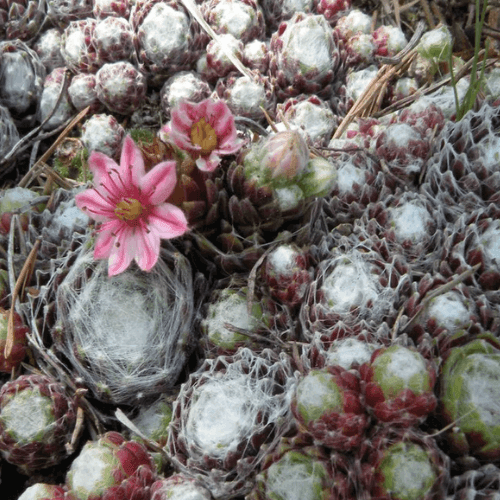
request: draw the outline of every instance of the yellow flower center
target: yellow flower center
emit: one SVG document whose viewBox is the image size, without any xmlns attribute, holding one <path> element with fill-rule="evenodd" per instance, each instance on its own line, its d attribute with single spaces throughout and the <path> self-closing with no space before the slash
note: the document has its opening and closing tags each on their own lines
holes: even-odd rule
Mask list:
<svg viewBox="0 0 500 500">
<path fill-rule="evenodd" d="M 129 198 L 125 198 L 117 204 L 115 210 L 115 214 L 119 219 L 124 220 L 134 220 L 138 218 L 142 214 L 143 208 L 139 201 L 135 199 Z"/>
<path fill-rule="evenodd" d="M 217 146 L 217 136 L 215 131 L 210 124 L 206 122 L 205 118 L 201 118 L 198 122 L 194 123 L 191 128 L 191 140 L 192 144 L 197 145 L 201 147 L 201 154 L 205 156 L 210 154 Z"/>
</svg>

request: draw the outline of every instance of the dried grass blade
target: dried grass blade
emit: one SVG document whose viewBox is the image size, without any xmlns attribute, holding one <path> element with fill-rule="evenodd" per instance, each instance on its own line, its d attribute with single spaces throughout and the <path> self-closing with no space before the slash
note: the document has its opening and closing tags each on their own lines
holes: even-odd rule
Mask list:
<svg viewBox="0 0 500 500">
<path fill-rule="evenodd" d="M 219 47 L 222 51 L 230 60 L 237 69 L 244 75 L 253 80 L 253 76 L 249 71 L 242 63 L 239 59 L 235 57 L 233 53 L 221 42 L 220 38 L 208 24 L 203 18 L 198 8 L 194 3 L 193 0 L 180 0 L 184 6 L 196 20 L 200 25 L 207 33 L 208 35 L 218 43 Z"/>
<path fill-rule="evenodd" d="M 14 344 L 14 317 L 15 303 L 27 278 L 31 273 L 34 267 L 34 264 L 41 241 L 39 238 L 35 243 L 31 251 L 26 260 L 18 278 L 12 294 L 12 301 L 8 321 L 8 330 L 5 348 L 4 349 L 4 354 L 5 358 L 9 358 L 11 354 Z"/>
</svg>

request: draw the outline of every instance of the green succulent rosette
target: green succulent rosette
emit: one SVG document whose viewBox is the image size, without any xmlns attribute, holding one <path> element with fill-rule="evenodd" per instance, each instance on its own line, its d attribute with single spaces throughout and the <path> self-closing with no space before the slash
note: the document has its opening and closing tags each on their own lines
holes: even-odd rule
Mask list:
<svg viewBox="0 0 500 500">
<path fill-rule="evenodd" d="M 449 459 L 438 447 L 434 439 L 418 430 L 398 428 L 387 426 L 379 426 L 374 428 L 370 436 L 363 444 L 355 461 L 359 481 L 370 498 L 381 500 L 441 500 L 445 498 L 449 477 Z"/>
<path fill-rule="evenodd" d="M 484 333 L 465 345 L 451 349 L 443 365 L 440 378 L 441 384 L 440 412 L 447 424 L 453 422 L 455 428 L 446 434 L 451 451 L 458 455 L 471 454 L 480 460 L 491 461 L 500 459 L 500 383 L 500 341 L 490 333 Z"/>
<path fill-rule="evenodd" d="M 291 439 L 283 438 L 275 449 L 265 457 L 261 472 L 256 478 L 255 487 L 248 496 L 246 500 L 293 500 L 297 499 L 306 500 L 330 500 L 334 498 L 346 498 L 348 487 L 345 473 L 346 463 L 340 454 L 335 461 L 326 455 L 322 448 L 317 446 L 302 446 L 307 443 Z"/>
</svg>

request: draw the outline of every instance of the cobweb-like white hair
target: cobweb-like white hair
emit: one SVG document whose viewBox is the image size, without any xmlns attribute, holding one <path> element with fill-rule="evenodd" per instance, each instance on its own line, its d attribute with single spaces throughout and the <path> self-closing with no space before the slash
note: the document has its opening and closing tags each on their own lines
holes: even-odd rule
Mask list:
<svg viewBox="0 0 500 500">
<path fill-rule="evenodd" d="M 55 331 L 56 345 L 67 357 L 78 374 L 97 398 L 115 403 L 131 403 L 142 397 L 157 394 L 174 385 L 189 355 L 194 309 L 193 289 L 191 267 L 183 255 L 162 250 L 159 261 L 150 272 L 144 272 L 134 266 L 121 274 L 110 278 L 107 274 L 107 261 L 94 261 L 91 251 L 83 249 L 58 288 L 56 296 L 57 320 Z M 171 263 L 173 270 L 161 258 Z"/>
<path fill-rule="evenodd" d="M 164 449 L 169 455 L 174 466 L 183 473 L 198 480 L 202 485 L 210 490 L 214 498 L 225 499 L 247 493 L 253 485 L 252 477 L 258 470 L 266 452 L 265 442 L 271 449 L 278 442 L 279 438 L 289 430 L 293 420 L 289 405 L 297 382 L 297 372 L 293 372 L 290 358 L 284 353 L 277 354 L 266 348 L 259 355 L 247 348 L 241 348 L 232 356 L 220 356 L 215 359 L 206 359 L 203 365 L 183 384 L 174 405 L 167 444 Z"/>
</svg>

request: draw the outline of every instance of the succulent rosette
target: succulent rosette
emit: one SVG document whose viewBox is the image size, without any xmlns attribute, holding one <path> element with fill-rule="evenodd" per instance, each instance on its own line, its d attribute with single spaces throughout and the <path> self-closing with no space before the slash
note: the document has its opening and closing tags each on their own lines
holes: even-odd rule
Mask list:
<svg viewBox="0 0 500 500">
<path fill-rule="evenodd" d="M 412 284 L 412 293 L 405 305 L 405 314 L 410 322 L 404 329 L 414 341 L 418 344 L 425 334 L 429 334 L 443 347 L 463 335 L 471 336 L 485 330 L 491 325 L 484 313 L 484 302 L 488 299 L 479 296 L 477 287 L 465 285 L 461 283 L 452 288 L 434 296 L 440 288 L 445 286 L 451 280 L 439 275 L 425 274 L 418 283 Z M 430 301 L 426 301 L 426 297 L 432 297 Z"/>
<path fill-rule="evenodd" d="M 281 25 L 276 33 L 271 37 L 271 50 L 270 73 L 277 88 L 277 95 L 280 99 L 304 93 L 308 94 L 327 95 L 340 59 L 339 50 L 334 41 L 331 28 L 323 16 L 297 12 L 292 18 Z M 314 44 L 315 50 L 310 50 L 311 44 Z"/>
<path fill-rule="evenodd" d="M 293 426 L 289 403 L 296 381 L 289 358 L 283 353 L 279 356 L 267 349 L 257 354 L 246 348 L 240 348 L 234 356 L 220 356 L 215 359 L 207 359 L 197 371 L 191 374 L 187 383 L 183 384 L 174 406 L 168 442 L 166 448 L 176 469 L 189 477 L 196 479 L 217 498 L 226 498 L 246 493 L 252 488 L 254 475 L 262 462 L 265 452 L 263 443 L 273 443 Z"/>
<path fill-rule="evenodd" d="M 33 485 L 28 487 L 21 495 L 18 500 L 73 500 L 73 497 L 68 496 L 67 491 L 64 487 L 51 484 L 43 483 L 37 483 Z"/>
<path fill-rule="evenodd" d="M 270 294 L 282 303 L 291 307 L 294 307 L 301 303 L 305 296 L 308 286 L 312 280 L 312 275 L 309 269 L 309 260 L 307 252 L 302 250 L 295 245 L 291 244 L 282 244 L 269 253 L 262 268 L 262 278 L 269 288 Z"/>
<path fill-rule="evenodd" d="M 437 399 L 433 391 L 436 380 L 436 368 L 433 362 L 427 360 L 415 349 L 396 344 L 389 347 L 383 347 L 375 351 L 372 355 L 369 363 L 363 364 L 360 368 L 364 396 L 366 404 L 380 422 L 389 423 L 406 427 L 422 423 L 430 412 L 436 408 Z"/>
<path fill-rule="evenodd" d="M 315 443 L 320 444 L 339 451 L 348 451 L 359 446 L 364 438 L 364 432 L 370 422 L 362 401 L 359 377 L 355 374 L 339 366 L 328 366 L 327 368 L 310 370 L 298 383 L 291 405 L 292 411 L 299 425 L 299 430 L 312 436 Z"/>
<path fill-rule="evenodd" d="M 439 500 L 445 498 L 449 477 L 449 459 L 437 446 L 433 438 L 419 431 L 410 429 L 396 429 L 390 426 L 376 427 L 365 441 L 356 457 L 355 462 L 360 484 L 369 497 L 384 500 Z"/>
<path fill-rule="evenodd" d="M 291 127 L 297 129 L 302 132 L 308 143 L 317 146 L 324 146 L 329 142 L 337 121 L 330 107 L 326 102 L 314 95 L 301 95 L 295 98 L 289 98 L 282 104 L 278 104 L 277 109 L 278 116 L 282 112 L 285 120 Z"/>
<path fill-rule="evenodd" d="M 258 121 L 264 119 L 264 113 L 261 107 L 270 114 L 273 114 L 276 106 L 276 97 L 272 86 L 268 77 L 261 76 L 259 72 L 254 70 L 251 75 L 254 77 L 230 75 L 225 79 L 219 79 L 216 88 L 217 95 L 226 102 L 231 111 L 236 115 L 252 119 Z"/>
<path fill-rule="evenodd" d="M 53 110 L 57 103 L 62 90 L 67 70 L 64 66 L 54 69 L 45 79 L 42 94 L 40 98 L 37 113 L 37 117 L 40 122 L 43 122 Z M 62 93 L 62 97 L 55 111 L 49 120 L 45 123 L 43 128 L 47 130 L 51 130 L 56 128 L 64 123 L 74 114 L 75 110 L 71 102 L 67 89 Z"/>
<path fill-rule="evenodd" d="M 230 33 L 236 38 L 244 43 L 263 38 L 265 34 L 265 29 L 264 16 L 261 8 L 256 0 L 208 0 L 202 3 L 201 9 L 205 19 L 217 34 L 223 34 Z"/>
<path fill-rule="evenodd" d="M 469 270 L 474 266 L 479 265 L 477 271 L 465 280 L 465 284 L 477 286 L 497 302 L 496 293 L 500 285 L 500 269 L 498 255 L 498 251 L 500 243 L 500 226 L 499 222 L 500 208 L 491 203 L 487 208 L 475 210 L 471 213 L 462 217 L 453 225 L 448 227 L 447 236 L 440 255 L 439 270 L 446 277 L 450 278 L 455 274 L 459 274 Z"/>
<path fill-rule="evenodd" d="M 376 237 L 381 240 L 385 239 L 387 245 L 392 247 L 393 251 L 404 256 L 414 270 L 425 272 L 431 269 L 434 261 L 438 258 L 443 242 L 443 237 L 446 220 L 441 208 L 430 198 L 423 193 L 404 191 L 398 188 L 394 194 L 390 194 L 382 200 L 369 204 L 359 222 L 365 232 Z"/>
<path fill-rule="evenodd" d="M 126 115 L 131 114 L 139 108 L 145 100 L 147 89 L 146 79 L 133 64 L 125 61 L 119 61 L 117 62 L 104 64 L 99 70 L 96 75 L 96 89 L 98 98 L 111 112 Z"/>
<path fill-rule="evenodd" d="M 207 82 L 202 79 L 195 71 L 181 71 L 166 80 L 161 89 L 160 96 L 163 110 L 166 116 L 170 118 L 171 110 L 176 108 L 182 99 L 194 102 L 199 102 L 209 97 L 211 90 Z"/>
<path fill-rule="evenodd" d="M 342 498 L 351 499 L 349 483 L 346 473 L 348 466 L 346 458 L 341 455 L 328 456 L 321 447 L 295 443 L 292 439 L 283 438 L 275 448 L 266 456 L 260 472 L 256 479 L 256 483 L 252 491 L 247 498 L 251 500 L 265 500 L 269 499 L 288 500 L 298 499 L 307 500 L 329 500 L 335 498 Z"/>
<path fill-rule="evenodd" d="M 428 156 L 430 151 L 430 141 L 420 133 L 418 129 L 406 123 L 394 123 L 390 125 L 378 135 L 375 146 L 377 155 L 388 162 L 394 175 L 413 181 L 419 176 L 424 163 Z"/>
<path fill-rule="evenodd" d="M 73 21 L 88 18 L 92 12 L 92 0 L 51 0 L 47 6 L 47 16 L 53 24 L 64 29 Z"/>
<path fill-rule="evenodd" d="M 8 324 L 10 311 L 0 308 L 0 372 L 10 373 L 13 368 L 17 368 L 26 355 L 26 351 L 27 341 L 26 334 L 30 330 L 25 326 L 21 317 L 17 312 L 13 312 L 13 344 L 8 356 L 5 355 L 5 351 L 8 335 Z"/>
<path fill-rule="evenodd" d="M 151 496 L 150 489 L 156 478 L 153 461 L 144 446 L 134 441 L 126 441 L 122 435 L 116 432 L 107 432 L 97 440 L 87 442 L 70 466 L 66 478 L 66 485 L 70 494 L 78 500 L 110 500 L 116 498 L 127 500 L 149 500 Z"/>
<path fill-rule="evenodd" d="M 339 18 L 335 24 L 334 31 L 335 36 L 339 39 L 345 41 L 354 35 L 360 33 L 367 34 L 371 34 L 371 29 L 372 19 L 370 15 L 358 9 L 352 9 L 348 14 Z M 335 2 L 335 0 L 326 0 L 326 3 Z M 340 3 L 336 0 L 336 4 Z"/>
<path fill-rule="evenodd" d="M 47 73 L 49 73 L 57 67 L 65 66 L 64 59 L 61 54 L 61 40 L 62 30 L 55 28 L 51 28 L 44 31 L 33 45 L 34 50 L 38 55 L 43 65 L 45 66 Z"/>
<path fill-rule="evenodd" d="M 332 230 L 339 225 L 352 225 L 355 220 L 360 218 L 368 205 L 384 198 L 396 189 L 382 171 L 381 164 L 377 158 L 368 154 L 357 146 L 353 145 L 350 152 L 339 151 L 328 159 L 335 166 L 337 174 L 330 192 L 330 197 L 322 199 L 322 208 L 328 228 Z"/>
<path fill-rule="evenodd" d="M 270 56 L 268 43 L 261 40 L 254 40 L 245 45 L 243 53 L 243 64 L 251 70 L 258 70 L 262 74 L 266 74 L 268 70 Z"/>
<path fill-rule="evenodd" d="M 119 17 L 128 18 L 130 13 L 131 1 L 129 0 L 93 0 L 93 14 L 96 19 L 103 19 L 109 17 Z"/>
<path fill-rule="evenodd" d="M 398 304 L 405 299 L 411 280 L 411 271 L 406 262 L 399 256 L 390 252 L 387 248 L 377 249 L 369 239 L 362 241 L 356 236 L 343 237 L 333 233 L 322 238 L 311 250 L 314 257 L 319 263 L 316 267 L 316 274 L 300 311 L 300 319 L 304 335 L 309 340 L 315 332 L 329 336 L 333 339 L 338 329 L 339 322 L 352 329 L 359 321 L 365 321 L 372 331 L 383 322 L 391 326 L 396 319 Z"/>
<path fill-rule="evenodd" d="M 0 20 L 2 20 L 2 26 L 0 26 L 0 35 L 5 34 L 7 40 L 11 40 L 15 39 L 24 40 L 34 37 L 37 33 L 42 25 L 45 14 L 45 4 L 27 0 L 2 0 L 0 3 Z"/>
<path fill-rule="evenodd" d="M 264 297 L 259 300 L 255 297 L 252 301 L 250 310 L 248 312 L 247 287 L 236 289 L 234 284 L 226 288 L 215 290 L 210 297 L 206 316 L 202 322 L 202 331 L 206 335 L 207 347 L 209 351 L 215 347 L 218 354 L 233 354 L 241 347 L 246 346 L 257 350 L 259 343 L 252 339 L 251 335 L 257 336 L 261 335 L 265 337 L 270 335 L 270 331 L 278 320 L 277 308 L 272 302 Z"/>
<path fill-rule="evenodd" d="M 345 12 L 351 11 L 351 0 L 315 0 L 316 11 L 321 14 L 332 24 L 342 16 Z"/>
<path fill-rule="evenodd" d="M 93 37 L 97 22 L 93 19 L 89 18 L 84 20 L 72 21 L 64 31 L 61 38 L 61 53 L 68 68 L 75 73 L 81 72 L 90 73 L 95 73 L 102 64 L 95 47 L 93 43 Z"/>
<path fill-rule="evenodd" d="M 187 498 L 194 500 L 211 500 L 212 498 L 209 490 L 204 487 L 194 479 L 181 474 L 176 474 L 167 478 L 156 481 L 151 488 L 151 500 L 181 500 Z"/>
<path fill-rule="evenodd" d="M 37 105 L 42 93 L 44 80 L 46 75 L 45 69 L 36 52 L 32 50 L 24 43 L 18 40 L 8 41 L 0 42 L 0 105 L 7 107 L 12 114 L 24 114 L 33 106 Z"/>
<path fill-rule="evenodd" d="M 497 144 L 499 140 L 494 130 L 499 120 L 499 108 L 486 103 L 476 112 L 470 111 L 463 119 L 456 123 L 448 120 L 439 137 L 439 143 L 435 146 L 433 154 L 427 163 L 427 170 L 424 187 L 442 204 L 450 220 L 455 220 L 465 212 L 470 212 L 491 203 L 499 205 L 499 193 L 500 181 L 496 167 L 498 160 Z"/>
<path fill-rule="evenodd" d="M 148 82 L 155 86 L 161 86 L 166 78 L 182 70 L 188 70 L 200 54 L 200 49 L 206 45 L 206 36 L 200 33 L 201 29 L 197 23 L 193 22 L 179 0 L 139 0 L 132 5 L 130 16 L 130 23 L 135 33 L 135 46 L 140 65 L 140 70 L 148 77 Z"/>
<path fill-rule="evenodd" d="M 162 128 L 162 133 L 184 151 L 190 153 L 200 170 L 210 172 L 216 169 L 221 160 L 220 156 L 234 154 L 243 146 L 243 142 L 237 138 L 233 115 L 224 100 L 216 101 L 210 99 L 206 99 L 198 103 L 182 100 L 176 108 L 171 111 L 172 121 Z"/>
<path fill-rule="evenodd" d="M 99 59 L 103 62 L 115 62 L 121 60 L 126 60 L 130 58 L 135 51 L 134 42 L 134 34 L 130 23 L 125 19 L 118 17 L 114 17 L 110 16 L 97 22 L 96 26 L 92 33 L 92 44 L 95 48 Z"/>
<path fill-rule="evenodd" d="M 105 261 L 95 261 L 88 243 L 76 255 L 70 254 L 60 264 L 66 269 L 68 262 L 72 264 L 62 280 L 51 284 L 57 305 L 56 320 L 50 332 L 56 350 L 67 358 L 72 369 L 72 377 L 78 377 L 97 399 L 116 404 L 132 404 L 149 397 L 155 397 L 174 386 L 194 346 L 193 341 L 194 296 L 191 267 L 187 259 L 177 252 L 162 250 L 157 257 L 157 264 L 148 273 L 136 267 L 110 277 Z"/>
<path fill-rule="evenodd" d="M 301 360 L 305 369 L 318 369 L 327 368 L 333 366 L 339 366 L 354 373 L 362 365 L 369 362 L 374 351 L 383 346 L 382 341 L 388 343 L 388 339 L 378 332 L 378 335 L 368 330 L 364 330 L 357 332 L 351 329 L 346 329 L 333 338 L 329 338 L 324 335 L 315 335 L 309 344 L 302 350 Z"/>
<path fill-rule="evenodd" d="M 440 400 L 439 411 L 446 424 L 453 422 L 454 428 L 445 434 L 449 452 L 454 456 L 464 456 L 471 455 L 482 461 L 498 461 L 500 457 L 500 423 L 496 409 L 499 399 L 497 378 L 500 371 L 500 344 L 497 338 L 491 334 L 484 333 L 463 346 L 455 347 L 447 352 L 440 373 Z"/>
<path fill-rule="evenodd" d="M 226 52 L 230 52 L 237 60 L 242 60 L 244 47 L 243 42 L 230 33 L 219 35 L 218 40 L 211 40 L 206 47 L 206 68 L 198 68 L 198 72 L 211 83 L 214 84 L 218 79 L 226 76 L 230 73 L 236 70 L 233 62 L 228 56 Z M 223 45 L 225 50 L 221 50 L 219 43 Z"/>
<path fill-rule="evenodd" d="M 392 57 L 405 48 L 407 41 L 403 32 L 400 27 L 382 25 L 374 31 L 372 35 L 377 48 L 375 49 L 378 56 Z"/>
<path fill-rule="evenodd" d="M 132 423 L 144 434 L 149 441 L 152 441 L 161 447 L 165 447 L 168 437 L 168 427 L 172 419 L 173 414 L 172 409 L 172 402 L 173 396 L 162 395 L 162 396 L 149 405 L 141 406 L 139 412 L 136 417 L 132 419 Z M 139 437 L 134 436 L 134 440 L 141 442 L 149 449 L 151 449 L 150 443 Z"/>
<path fill-rule="evenodd" d="M 17 466 L 23 473 L 28 474 L 36 470 L 46 468 L 59 463 L 69 455 L 65 445 L 71 441 L 71 437 L 76 423 L 76 402 L 74 398 L 66 396 L 65 387 L 54 379 L 40 375 L 22 375 L 16 379 L 5 383 L 0 390 L 0 450 L 4 459 Z"/>
<path fill-rule="evenodd" d="M 89 152 L 99 152 L 111 158 L 118 158 L 124 139 L 125 131 L 114 116 L 105 114 L 94 114 L 83 124 L 82 131 L 81 140 Z"/>
<path fill-rule="evenodd" d="M 72 77 L 71 82 L 68 88 L 68 92 L 70 100 L 74 107 L 79 111 L 81 111 L 90 105 L 89 113 L 93 114 L 102 111 L 104 108 L 103 104 L 98 100 L 96 85 L 96 78 L 94 74 L 88 73 L 79 73 Z"/>
<path fill-rule="evenodd" d="M 265 16 L 267 35 L 270 36 L 273 32 L 277 30 L 281 23 L 292 18 L 295 13 L 300 12 L 309 13 L 314 10 L 314 0 L 261 0 L 261 5 Z"/>
</svg>

